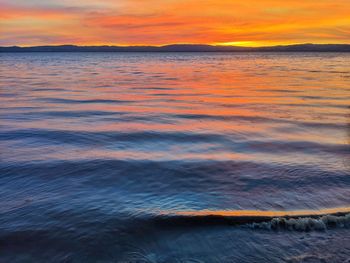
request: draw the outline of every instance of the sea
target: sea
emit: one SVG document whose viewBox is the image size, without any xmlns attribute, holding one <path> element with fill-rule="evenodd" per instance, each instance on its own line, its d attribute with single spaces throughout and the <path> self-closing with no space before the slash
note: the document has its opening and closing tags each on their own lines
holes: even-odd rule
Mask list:
<svg viewBox="0 0 350 263">
<path fill-rule="evenodd" d="M 173 263 L 330 262 L 350 263 L 350 53 L 175 53 L 0 53 L 0 263 L 28 262 L 111 263 L 156 262 Z"/>
</svg>

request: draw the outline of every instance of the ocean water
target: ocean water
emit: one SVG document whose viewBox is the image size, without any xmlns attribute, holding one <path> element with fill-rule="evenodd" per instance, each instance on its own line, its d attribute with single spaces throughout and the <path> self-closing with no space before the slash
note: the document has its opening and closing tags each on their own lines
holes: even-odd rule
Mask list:
<svg viewBox="0 0 350 263">
<path fill-rule="evenodd" d="M 0 58 L 0 262 L 215 262 L 350 262 L 350 126 L 350 54 L 338 53 L 128 53 L 38 53 L 4 54 Z"/>
</svg>

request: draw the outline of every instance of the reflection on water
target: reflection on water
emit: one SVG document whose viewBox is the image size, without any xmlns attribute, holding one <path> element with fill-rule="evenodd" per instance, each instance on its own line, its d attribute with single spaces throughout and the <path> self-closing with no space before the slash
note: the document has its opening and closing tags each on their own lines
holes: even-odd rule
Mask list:
<svg viewBox="0 0 350 263">
<path fill-rule="evenodd" d="M 210 210 L 190 211 L 175 211 L 173 215 L 184 216 L 212 216 L 235 217 L 293 217 L 298 217 L 317 216 L 337 214 L 344 214 L 350 213 L 350 207 L 338 207 L 334 208 L 315 210 L 309 210 L 275 211 L 270 211 L 262 210 L 264 211 L 254 210 L 218 210 L 214 211 Z M 160 214 L 165 215 L 171 215 L 171 211 L 164 211 Z"/>
<path fill-rule="evenodd" d="M 1 104 L 0 109 L 0 261 L 11 262 L 156 262 L 324 262 L 342 262 L 350 257 L 349 223 L 347 214 L 350 203 L 350 150 L 349 145 L 350 55 L 341 53 L 236 54 L 204 53 L 61 53 L 1 54 L 0 67 Z M 248 229 L 245 221 L 237 225 L 180 224 L 174 219 L 159 224 L 159 215 L 182 215 L 186 221 L 209 216 L 244 216 L 282 217 L 288 215 L 314 217 L 311 221 L 269 221 Z M 308 226 L 300 231 L 265 231 L 273 225 Z M 331 218 L 320 215 L 343 212 L 335 222 L 342 226 L 326 230 Z"/>
</svg>

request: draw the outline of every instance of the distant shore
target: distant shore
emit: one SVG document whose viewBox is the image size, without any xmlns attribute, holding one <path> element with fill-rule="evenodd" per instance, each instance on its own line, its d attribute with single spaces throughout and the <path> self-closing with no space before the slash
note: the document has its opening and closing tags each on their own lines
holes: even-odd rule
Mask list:
<svg viewBox="0 0 350 263">
<path fill-rule="evenodd" d="M 258 47 L 223 46 L 187 44 L 173 44 L 175 45 L 155 46 L 82 46 L 70 45 L 48 46 L 43 46 L 21 47 L 17 46 L 5 47 L 0 47 L 0 53 L 9 53 L 32 52 L 350 52 L 350 44 L 307 44 L 285 45 L 278 46 Z"/>
</svg>

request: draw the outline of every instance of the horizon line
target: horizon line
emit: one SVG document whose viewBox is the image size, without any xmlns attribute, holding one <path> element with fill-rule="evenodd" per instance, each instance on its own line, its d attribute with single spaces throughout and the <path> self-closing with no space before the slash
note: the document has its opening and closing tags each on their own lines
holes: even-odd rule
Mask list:
<svg viewBox="0 0 350 263">
<path fill-rule="evenodd" d="M 30 45 L 20 45 L 22 44 L 8 45 L 0 46 L 2 48 L 15 48 L 13 47 L 22 48 L 46 47 L 105 47 L 118 47 L 122 48 L 133 47 L 150 47 L 159 48 L 173 46 L 204 46 L 228 48 L 230 47 L 241 48 L 265 48 L 278 47 L 301 46 L 311 45 L 320 46 L 330 45 L 335 46 L 343 46 L 345 45 L 350 46 L 350 43 L 320 43 L 305 42 L 301 43 L 281 44 L 271 45 L 251 46 L 235 45 L 231 45 L 216 43 L 218 44 L 196 43 L 174 43 L 159 45 L 135 44 L 136 45 L 108 44 L 100 44 L 84 45 L 68 43 L 64 44 L 52 44 Z"/>
</svg>

